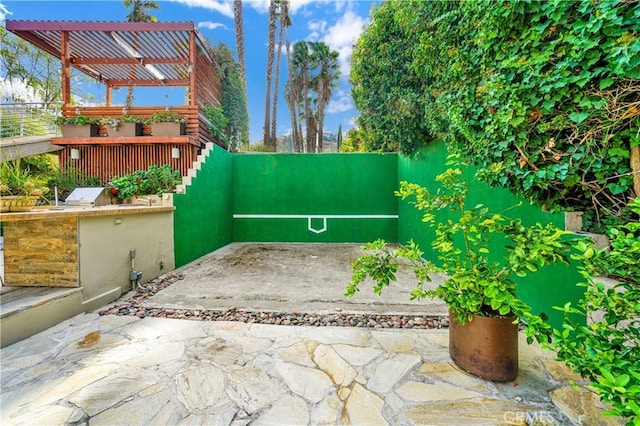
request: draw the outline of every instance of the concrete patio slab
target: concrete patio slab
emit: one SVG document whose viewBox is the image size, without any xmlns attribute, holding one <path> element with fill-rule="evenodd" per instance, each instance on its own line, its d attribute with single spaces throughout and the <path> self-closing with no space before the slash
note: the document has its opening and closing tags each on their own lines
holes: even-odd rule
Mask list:
<svg viewBox="0 0 640 426">
<path fill-rule="evenodd" d="M 311 244 L 233 243 L 173 271 L 184 277 L 144 302 L 144 306 L 178 309 L 201 309 L 224 310 L 235 308 L 239 310 L 327 313 L 341 312 L 350 313 L 443 315 L 447 313 L 446 305 L 440 300 L 410 300 L 410 293 L 415 287 L 415 279 L 410 271 L 400 270 L 397 274 L 397 280 L 379 296 L 372 291 L 373 281 L 368 280 L 361 287 L 361 291 L 351 299 L 343 296 L 351 277 L 350 264 L 362 254 L 361 244 Z M 434 276 L 431 285 L 435 286 L 444 280 L 442 276 Z"/>
</svg>

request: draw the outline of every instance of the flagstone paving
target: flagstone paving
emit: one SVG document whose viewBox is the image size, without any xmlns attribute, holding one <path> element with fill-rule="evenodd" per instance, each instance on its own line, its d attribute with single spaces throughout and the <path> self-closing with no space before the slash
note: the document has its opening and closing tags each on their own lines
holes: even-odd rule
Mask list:
<svg viewBox="0 0 640 426">
<path fill-rule="evenodd" d="M 601 417 L 599 401 L 583 387 L 573 388 L 570 380 L 585 384 L 552 359 L 554 354 L 535 345 L 520 344 L 520 374 L 514 382 L 496 383 L 475 378 L 457 369 L 448 358 L 448 329 L 373 329 L 349 327 L 286 326 L 226 321 L 202 321 L 148 317 L 104 315 L 81 314 L 45 331 L 1 350 L 1 420 L 3 425 L 102 425 L 125 424 L 138 425 L 191 424 L 214 425 L 325 425 L 342 424 L 367 425 L 526 425 L 618 424 L 617 419 Z"/>
</svg>

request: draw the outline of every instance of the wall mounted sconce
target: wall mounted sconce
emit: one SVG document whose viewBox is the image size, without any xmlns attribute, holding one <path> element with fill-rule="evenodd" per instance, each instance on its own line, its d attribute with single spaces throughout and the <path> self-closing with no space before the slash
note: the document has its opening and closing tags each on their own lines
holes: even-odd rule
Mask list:
<svg viewBox="0 0 640 426">
<path fill-rule="evenodd" d="M 75 113 L 76 115 L 80 115 L 80 113 L 81 113 L 79 108 L 76 108 Z"/>
<path fill-rule="evenodd" d="M 172 159 L 179 159 L 180 157 L 180 149 L 175 147 L 171 149 L 171 155 Z"/>
<path fill-rule="evenodd" d="M 122 110 L 122 114 L 125 115 L 126 115 L 128 111 L 127 107 L 123 107 Z"/>
<path fill-rule="evenodd" d="M 72 150 L 71 148 L 71 159 L 75 160 L 79 160 L 81 157 L 80 150 L 78 149 L 73 148 Z"/>
</svg>

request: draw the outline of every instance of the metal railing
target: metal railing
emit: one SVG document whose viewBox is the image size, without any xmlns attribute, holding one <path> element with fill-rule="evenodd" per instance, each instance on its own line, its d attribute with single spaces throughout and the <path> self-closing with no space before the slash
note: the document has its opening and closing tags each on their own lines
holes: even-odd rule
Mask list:
<svg viewBox="0 0 640 426">
<path fill-rule="evenodd" d="M 58 116 L 60 116 L 62 103 L 58 102 L 50 103 L 4 103 L 0 104 L 0 138 L 23 136 L 46 136 L 44 135 L 58 136 L 60 132 L 59 127 L 55 121 Z"/>
</svg>

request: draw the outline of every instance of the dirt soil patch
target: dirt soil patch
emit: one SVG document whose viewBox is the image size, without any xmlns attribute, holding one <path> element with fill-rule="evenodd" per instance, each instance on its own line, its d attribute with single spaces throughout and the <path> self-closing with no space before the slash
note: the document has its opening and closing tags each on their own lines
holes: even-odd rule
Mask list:
<svg viewBox="0 0 640 426">
<path fill-rule="evenodd" d="M 337 312 L 350 313 L 442 315 L 447 313 L 446 305 L 439 300 L 410 301 L 410 291 L 415 288 L 415 280 L 411 272 L 399 270 L 396 281 L 379 296 L 372 291 L 373 282 L 366 282 L 354 298 L 345 298 L 344 293 L 351 276 L 350 264 L 362 254 L 361 244 L 317 244 L 233 243 L 177 269 L 173 272 L 184 277 L 144 301 L 144 306 L 150 308 L 226 310 L 234 309 L 250 311 L 297 312 L 324 314 Z M 442 277 L 434 275 L 432 285 L 442 282 Z"/>
</svg>

